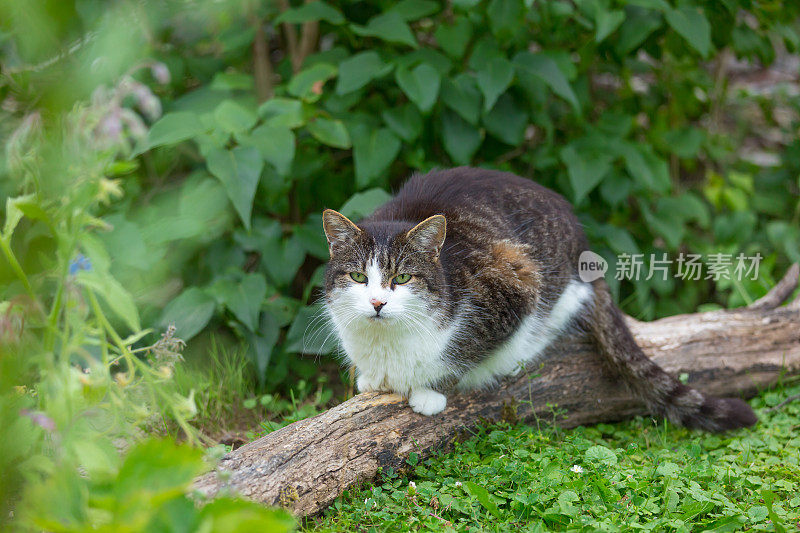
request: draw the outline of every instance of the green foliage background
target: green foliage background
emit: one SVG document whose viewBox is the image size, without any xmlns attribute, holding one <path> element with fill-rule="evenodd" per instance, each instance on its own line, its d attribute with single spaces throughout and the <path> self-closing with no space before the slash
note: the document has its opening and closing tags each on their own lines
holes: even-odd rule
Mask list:
<svg viewBox="0 0 800 533">
<path fill-rule="evenodd" d="M 744 305 L 765 291 L 790 261 L 799 260 L 796 96 L 771 98 L 733 94 L 725 68 L 732 57 L 770 65 L 779 49 L 794 52 L 798 42 L 796 4 L 737 1 L 670 4 L 662 0 L 558 2 L 405 0 L 401 2 L 305 3 L 290 8 L 271 2 L 137 4 L 136 23 L 114 37 L 130 57 L 119 57 L 108 75 L 123 73 L 131 59 L 146 56 L 166 64 L 172 80 L 162 87 L 143 71 L 136 79 L 154 87 L 165 112 L 131 151 L 118 183 L 125 195 L 98 213 L 110 229 L 92 234 L 92 245 L 77 243 L 76 249 L 98 264 L 107 253 L 112 275 L 130 292 L 145 325 L 175 325 L 185 340 L 225 324 L 247 343 L 260 381 L 277 386 L 294 370 L 307 378 L 315 372 L 296 353 L 328 353 L 336 347 L 331 336 L 313 326 L 315 292 L 327 254 L 318 216 L 323 207 L 342 208 L 349 216 L 360 217 L 382 202 L 409 174 L 443 166 L 478 165 L 516 172 L 557 190 L 573 201 L 597 252 L 611 259 L 619 253 L 760 253 L 765 257 L 758 280 L 685 282 L 654 279 L 614 286 L 627 312 L 645 319 L 694 310 L 701 304 Z M 101 3 L 78 1 L 61 5 L 55 34 L 36 46 L 20 46 L 21 21 L 7 28 L 6 51 L 21 64 L 36 63 L 75 36 L 84 35 L 109 11 Z M 87 81 L 66 89 L 52 81 L 54 66 L 9 76 L 4 91 L 16 100 L 18 114 L 48 103 L 51 110 L 94 89 Z M 775 147 L 782 164 L 762 169 L 742 158 L 742 143 L 753 127 L 783 129 L 787 141 Z M 19 251 L 24 262 L 53 252 L 44 244 Z M 304 34 L 317 32 L 319 45 L 301 51 Z M 791 120 L 775 123 L 777 106 L 791 110 Z M 9 194 L 32 190 L 12 183 Z M 44 260 L 35 276 L 52 267 Z"/>
<path fill-rule="evenodd" d="M 301 354 L 328 355 L 337 349 L 315 306 L 327 251 L 319 213 L 330 206 L 355 219 L 367 214 L 413 173 L 460 164 L 513 171 L 557 190 L 574 203 L 595 250 L 612 261 L 617 254 L 742 253 L 763 256 L 758 280 L 644 280 L 611 284 L 625 312 L 646 319 L 707 308 L 740 306 L 762 295 L 800 255 L 800 141 L 797 136 L 800 105 L 795 83 L 747 84 L 743 61 L 766 68 L 798 52 L 800 6 L 795 2 L 624 0 L 424 0 L 335 2 L 211 1 L 0 0 L 0 186 L 4 224 L 0 239 L 0 418 L 20 436 L 17 443 L 0 439 L 0 474 L 26 489 L 0 488 L 0 495 L 33 502 L 62 493 L 63 480 L 89 499 L 72 502 L 58 520 L 41 510 L 28 513 L 36 527 L 53 529 L 76 509 L 72 529 L 100 522 L 114 528 L 127 517 L 102 491 L 125 471 L 111 438 L 146 434 L 155 425 L 177 427 L 193 442 L 194 395 L 179 395 L 171 381 L 176 351 L 154 343 L 168 324 L 203 359 L 214 337 L 226 345 L 244 343 L 259 390 L 278 390 L 319 373 L 318 365 Z M 182 495 L 191 476 L 183 475 L 137 519 L 150 524 L 167 500 L 191 515 Z M 80 480 L 64 474 L 92 457 L 97 476 Z M 34 459 L 20 464 L 19 442 L 28 442 Z M 778 162 L 765 165 L 752 156 L 754 146 Z M 176 453 L 195 467 L 199 459 L 186 450 Z M 99 431 L 103 444 L 98 449 L 85 447 Z M 53 427 L 62 440 L 52 453 Z"/>
</svg>

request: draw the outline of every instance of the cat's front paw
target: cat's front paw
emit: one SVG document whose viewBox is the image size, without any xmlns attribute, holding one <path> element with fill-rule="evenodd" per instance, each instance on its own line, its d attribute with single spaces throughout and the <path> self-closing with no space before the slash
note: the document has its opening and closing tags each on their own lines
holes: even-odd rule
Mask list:
<svg viewBox="0 0 800 533">
<path fill-rule="evenodd" d="M 357 376 L 356 384 L 357 388 L 360 393 L 369 392 L 387 392 L 388 390 L 383 384 L 383 380 L 364 374 Z"/>
<path fill-rule="evenodd" d="M 446 408 L 447 399 L 445 395 L 429 389 L 412 390 L 409 399 L 409 404 L 413 411 L 428 416 L 439 413 Z"/>
</svg>

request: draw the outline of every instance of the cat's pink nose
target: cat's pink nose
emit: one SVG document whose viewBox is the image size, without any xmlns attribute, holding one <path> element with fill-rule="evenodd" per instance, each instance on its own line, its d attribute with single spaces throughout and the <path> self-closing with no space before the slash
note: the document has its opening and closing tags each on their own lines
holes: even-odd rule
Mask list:
<svg viewBox="0 0 800 533">
<path fill-rule="evenodd" d="M 374 308 L 377 314 L 378 313 L 379 313 L 382 308 L 386 303 L 385 301 L 375 298 L 370 298 L 369 302 Z"/>
</svg>

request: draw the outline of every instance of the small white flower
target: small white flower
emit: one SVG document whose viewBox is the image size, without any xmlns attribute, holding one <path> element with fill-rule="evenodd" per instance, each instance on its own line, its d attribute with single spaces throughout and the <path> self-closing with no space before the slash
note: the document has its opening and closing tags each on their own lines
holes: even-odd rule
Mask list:
<svg viewBox="0 0 800 533">
<path fill-rule="evenodd" d="M 151 72 L 155 80 L 161 84 L 165 84 L 169 83 L 170 79 L 170 72 L 167 66 L 164 63 L 156 62 L 150 65 Z"/>
<path fill-rule="evenodd" d="M 461 487 L 462 485 L 463 484 L 459 481 L 456 481 L 455 483 L 455 487 Z"/>
<path fill-rule="evenodd" d="M 416 485 L 414 481 L 409 481 L 409 488 L 415 490 L 416 490 Z"/>
<path fill-rule="evenodd" d="M 573 465 L 570 470 L 575 473 L 583 473 L 584 471 L 584 469 L 579 465 Z"/>
</svg>

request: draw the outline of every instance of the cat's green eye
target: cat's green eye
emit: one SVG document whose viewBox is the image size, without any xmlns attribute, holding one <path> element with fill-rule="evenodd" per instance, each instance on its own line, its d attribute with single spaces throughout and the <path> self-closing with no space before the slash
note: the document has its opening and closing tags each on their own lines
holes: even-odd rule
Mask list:
<svg viewBox="0 0 800 533">
<path fill-rule="evenodd" d="M 407 283 L 412 277 L 412 275 L 408 274 L 400 274 L 396 276 L 395 276 L 392 281 L 396 284 L 401 285 Z"/>
<path fill-rule="evenodd" d="M 352 272 L 351 271 L 350 276 L 355 282 L 360 283 L 364 283 L 367 281 L 367 277 L 365 274 L 358 272 Z"/>
</svg>

